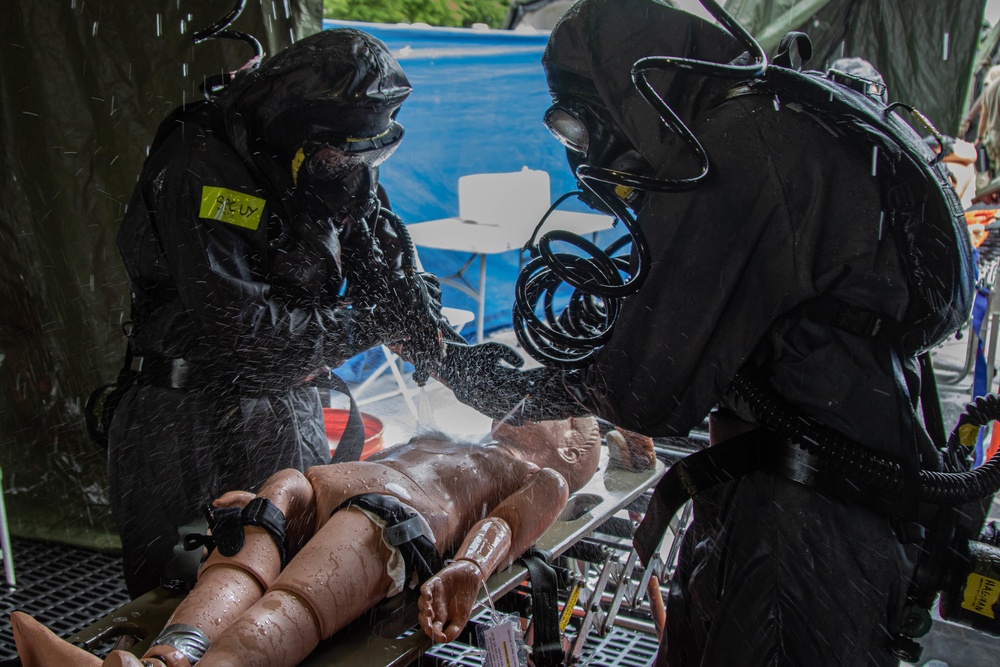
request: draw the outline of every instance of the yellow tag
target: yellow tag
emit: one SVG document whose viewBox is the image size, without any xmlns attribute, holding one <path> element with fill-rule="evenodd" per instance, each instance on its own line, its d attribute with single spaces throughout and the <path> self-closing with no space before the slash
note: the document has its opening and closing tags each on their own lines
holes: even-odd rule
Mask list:
<svg viewBox="0 0 1000 667">
<path fill-rule="evenodd" d="M 575 583 L 568 600 L 565 606 L 559 622 L 559 628 L 561 633 L 564 633 L 572 617 L 572 613 L 579 598 L 580 594 L 580 585 Z"/>
<path fill-rule="evenodd" d="M 265 200 L 248 194 L 219 187 L 203 186 L 200 206 L 199 217 L 216 220 L 253 230 L 259 227 L 262 211 L 266 203 Z"/>
<path fill-rule="evenodd" d="M 965 609 L 995 620 L 993 608 L 1000 598 L 1000 581 L 972 572 L 968 577 L 964 592 L 964 598 L 961 606 Z"/>
<path fill-rule="evenodd" d="M 965 446 L 971 448 L 975 446 L 977 441 L 980 428 L 979 426 L 972 424 L 962 424 L 958 430 L 958 438 L 960 443 Z"/>
<path fill-rule="evenodd" d="M 291 171 L 293 179 L 293 183 L 297 185 L 297 176 L 305 157 L 303 149 L 300 147 L 293 157 L 291 164 Z"/>
<path fill-rule="evenodd" d="M 634 189 L 630 187 L 622 185 L 617 185 L 614 189 L 616 195 L 621 199 L 627 201 L 631 195 Z"/>
</svg>

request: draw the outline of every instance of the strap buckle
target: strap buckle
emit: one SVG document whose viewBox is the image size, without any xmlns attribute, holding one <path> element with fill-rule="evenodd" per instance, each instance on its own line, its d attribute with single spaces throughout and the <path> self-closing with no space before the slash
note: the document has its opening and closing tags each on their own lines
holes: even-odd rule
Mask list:
<svg viewBox="0 0 1000 667">
<path fill-rule="evenodd" d="M 882 327 L 884 318 L 872 311 L 860 308 L 847 306 L 840 309 L 831 324 L 839 328 L 867 337 L 875 337 Z"/>
<path fill-rule="evenodd" d="M 388 545 L 392 547 L 397 547 L 402 544 L 409 542 L 425 534 L 423 523 L 418 516 L 414 514 L 407 519 L 394 525 L 387 526 L 383 531 L 383 535 Z"/>
</svg>

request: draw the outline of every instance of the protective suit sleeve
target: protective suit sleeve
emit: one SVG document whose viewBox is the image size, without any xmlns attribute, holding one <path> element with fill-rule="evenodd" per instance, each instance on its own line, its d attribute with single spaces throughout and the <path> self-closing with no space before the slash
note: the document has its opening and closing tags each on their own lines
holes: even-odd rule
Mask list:
<svg viewBox="0 0 1000 667">
<path fill-rule="evenodd" d="M 149 314 L 153 340 L 149 346 L 167 354 L 237 369 L 262 379 L 298 381 L 323 365 L 335 365 L 400 333 L 382 331 L 372 325 L 371 311 L 354 309 L 334 300 L 319 303 L 298 298 L 290 290 L 272 285 L 266 263 L 268 210 L 266 196 L 247 184 L 253 182 L 238 159 L 224 150 L 205 150 L 185 160 L 170 159 L 143 192 L 141 204 L 145 211 L 130 211 L 130 215 L 147 215 L 157 243 L 159 269 L 171 277 L 177 295 L 156 295 L 166 304 Z M 258 203 L 264 204 L 256 226 L 235 224 L 224 216 L 211 217 L 211 204 L 203 201 L 212 188 L 245 194 L 247 211 Z"/>
<path fill-rule="evenodd" d="M 576 372 L 541 367 L 524 371 L 520 370 L 523 360 L 513 348 L 494 342 L 488 342 L 477 345 L 446 344 L 446 357 L 438 363 L 423 366 L 429 373 L 451 389 L 459 401 L 494 419 L 504 419 L 516 424 L 526 421 L 541 421 L 588 415 L 593 412 L 586 406 L 588 391 Z"/>
</svg>

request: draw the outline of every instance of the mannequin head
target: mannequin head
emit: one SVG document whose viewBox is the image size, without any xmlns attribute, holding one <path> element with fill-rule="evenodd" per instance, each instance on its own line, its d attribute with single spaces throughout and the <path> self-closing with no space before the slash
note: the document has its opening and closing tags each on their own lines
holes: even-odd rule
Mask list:
<svg viewBox="0 0 1000 667">
<path fill-rule="evenodd" d="M 565 420 L 528 423 L 521 426 L 513 426 L 505 423 L 495 426 L 493 434 L 496 442 L 520 459 L 558 471 L 568 481 L 572 493 L 582 487 L 596 473 L 600 459 L 601 437 L 597 421 L 592 417 L 581 417 Z"/>
</svg>

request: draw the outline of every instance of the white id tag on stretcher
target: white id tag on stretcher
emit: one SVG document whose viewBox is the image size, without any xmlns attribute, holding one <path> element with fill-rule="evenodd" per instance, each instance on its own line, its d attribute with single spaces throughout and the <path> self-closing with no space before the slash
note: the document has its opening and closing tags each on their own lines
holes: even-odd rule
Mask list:
<svg viewBox="0 0 1000 667">
<path fill-rule="evenodd" d="M 495 614 L 491 622 L 480 626 L 478 630 L 480 647 L 485 651 L 484 667 L 527 667 L 527 655 L 517 615 Z"/>
</svg>

